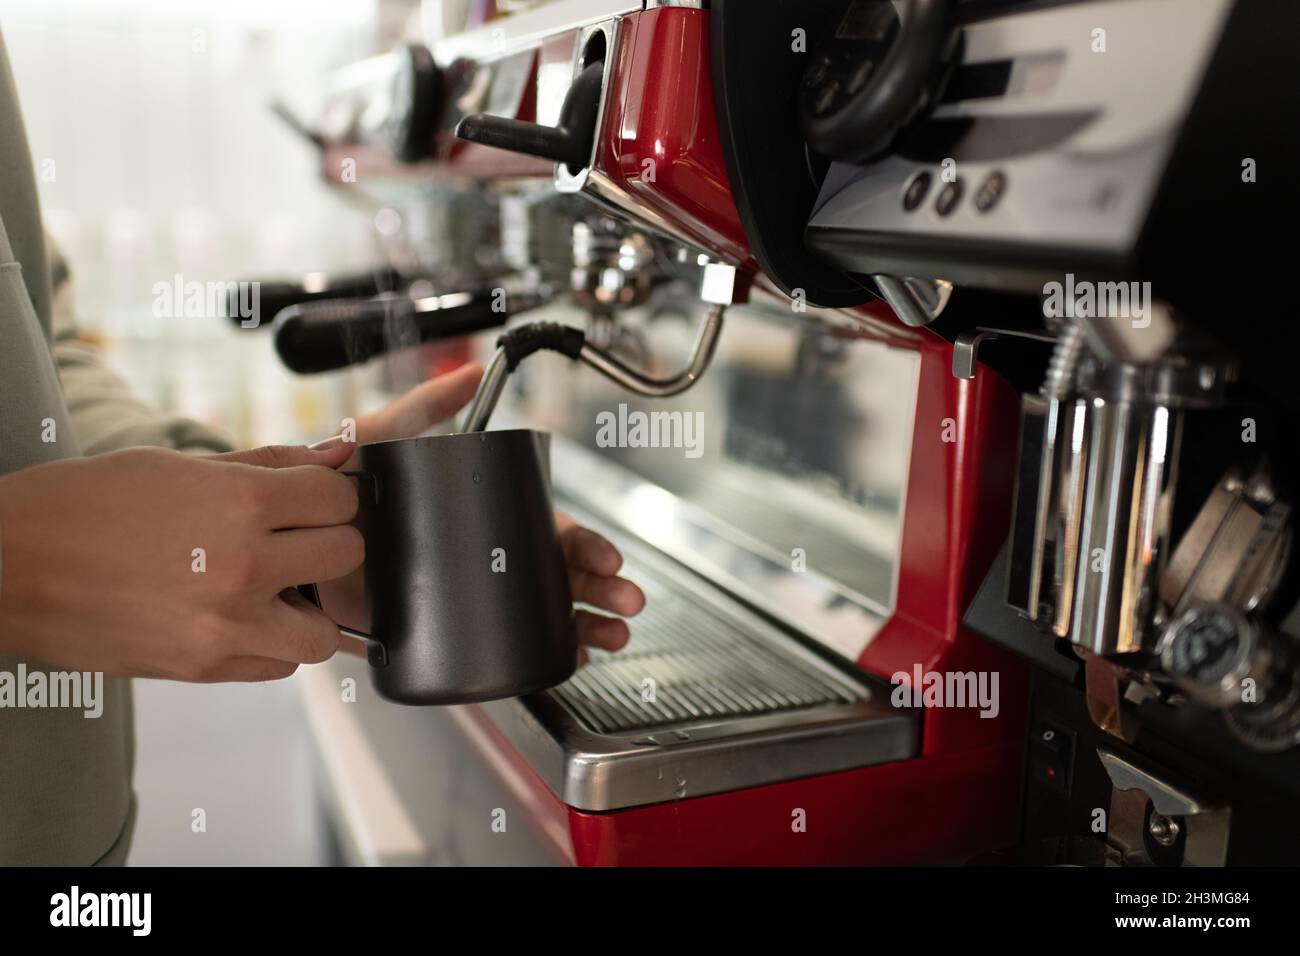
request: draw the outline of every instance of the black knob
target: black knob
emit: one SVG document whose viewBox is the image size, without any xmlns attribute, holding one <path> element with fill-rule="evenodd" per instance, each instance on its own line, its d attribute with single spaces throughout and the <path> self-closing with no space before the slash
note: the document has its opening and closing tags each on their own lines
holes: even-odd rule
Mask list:
<svg viewBox="0 0 1300 956">
<path fill-rule="evenodd" d="M 578 174 L 590 161 L 603 82 L 604 61 L 596 61 L 585 67 L 570 87 L 561 109 L 560 124 L 554 127 L 481 113 L 464 117 L 456 127 L 457 137 L 485 145 L 564 163 L 572 176 Z"/>
<path fill-rule="evenodd" d="M 382 133 L 392 154 L 402 162 L 413 163 L 431 154 L 439 95 L 440 73 L 429 49 L 421 44 L 410 44 L 401 51 L 399 65 L 393 76 L 391 95 L 391 109 L 384 123 Z"/>
<path fill-rule="evenodd" d="M 1265 682 L 1268 670 L 1269 655 L 1257 629 L 1250 620 L 1234 608 L 1219 604 L 1196 604 L 1169 623 L 1162 640 L 1160 651 L 1163 669 L 1189 697 L 1210 708 L 1226 708 L 1241 703 L 1243 682 L 1249 679 Z"/>
<path fill-rule="evenodd" d="M 806 69 L 799 102 L 800 123 L 808 146 L 824 156 L 850 162 L 864 162 L 886 151 L 906 125 L 938 100 L 960 50 L 960 34 L 957 30 L 956 0 L 852 0 L 830 41 Z"/>
</svg>

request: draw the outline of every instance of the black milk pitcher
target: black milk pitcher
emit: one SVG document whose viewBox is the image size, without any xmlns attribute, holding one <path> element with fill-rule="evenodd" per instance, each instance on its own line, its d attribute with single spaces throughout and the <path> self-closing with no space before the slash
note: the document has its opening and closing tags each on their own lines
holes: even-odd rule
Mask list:
<svg viewBox="0 0 1300 956">
<path fill-rule="evenodd" d="M 367 543 L 365 567 L 371 634 L 340 627 L 344 633 L 367 640 L 374 681 L 382 697 L 410 705 L 468 703 L 522 695 L 562 683 L 577 669 L 577 642 L 566 566 L 557 535 L 550 491 L 549 434 L 526 430 L 484 431 L 510 374 L 527 356 L 546 349 L 583 362 L 633 393 L 664 398 L 688 390 L 708 368 L 722 325 L 725 306 L 715 303 L 699 329 L 688 364 L 672 377 L 652 378 L 585 340 L 583 330 L 544 321 L 516 327 L 501 336 L 458 433 L 361 445 L 359 525 Z M 300 589 L 315 601 L 314 585 Z"/>
<path fill-rule="evenodd" d="M 364 444 L 359 447 L 359 523 L 366 545 L 365 569 L 371 633 L 342 628 L 343 632 L 367 640 L 374 685 L 384 698 L 409 705 L 469 703 L 521 695 L 560 684 L 575 672 L 577 645 L 566 566 L 557 534 L 550 489 L 549 434 L 520 429 L 456 434 Z"/>
</svg>

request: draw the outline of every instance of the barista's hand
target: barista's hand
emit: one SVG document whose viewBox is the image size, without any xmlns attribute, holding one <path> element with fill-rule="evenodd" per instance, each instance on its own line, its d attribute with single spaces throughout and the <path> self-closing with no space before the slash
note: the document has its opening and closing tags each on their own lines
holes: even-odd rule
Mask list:
<svg viewBox="0 0 1300 956">
<path fill-rule="evenodd" d="M 203 458 L 150 447 L 37 465 L 0 477 L 0 652 L 28 657 L 59 668 L 192 681 L 248 681 L 287 677 L 300 663 L 327 660 L 339 646 L 336 624 L 286 588 L 304 581 L 336 579 L 353 571 L 364 559 L 364 543 L 350 523 L 358 506 L 355 486 L 337 470 L 350 451 L 340 443 L 329 449 L 269 448 Z"/>
<path fill-rule="evenodd" d="M 356 436 L 358 443 L 400 439 L 415 436 L 452 417 L 471 400 L 482 374 L 482 367 L 473 363 L 425 382 L 377 412 L 356 420 Z M 566 561 L 574 600 L 623 616 L 634 616 L 644 605 L 644 595 L 635 584 L 616 576 L 623 560 L 614 546 L 596 533 L 576 525 L 569 517 L 557 513 L 557 524 Z M 318 592 L 324 609 L 338 622 L 364 632 L 367 626 L 363 575 L 358 571 L 343 579 L 318 584 Z M 579 642 L 612 650 L 620 647 L 629 639 L 626 622 L 581 610 L 576 617 Z M 363 643 L 347 637 L 341 646 L 355 653 L 364 654 Z M 354 456 L 344 467 L 349 470 L 359 466 Z"/>
<path fill-rule="evenodd" d="M 357 419 L 355 432 L 356 444 L 402 439 L 417 436 L 451 417 L 471 400 L 484 370 L 476 363 L 470 363 L 453 371 L 425 381 L 378 411 Z M 317 593 L 322 607 L 329 616 L 340 624 L 364 632 L 368 630 L 363 569 L 358 567 L 353 573 L 335 580 L 317 580 Z M 341 638 L 341 648 L 351 653 L 364 656 L 366 650 L 363 641 L 347 636 Z M 342 466 L 342 470 L 355 470 L 360 466 L 355 450 Z"/>
<path fill-rule="evenodd" d="M 448 420 L 471 400 L 483 373 L 482 367 L 476 363 L 469 363 L 454 370 L 422 383 L 377 411 L 356 420 L 356 444 L 402 439 L 418 436 L 431 428 Z M 359 468 L 357 456 L 353 455 L 344 466 L 344 471 Z"/>
<path fill-rule="evenodd" d="M 630 617 L 639 613 L 645 605 L 645 595 L 636 584 L 617 576 L 624 560 L 616 547 L 598 533 L 577 524 L 567 515 L 557 511 L 556 517 L 560 540 L 568 568 L 571 592 L 574 600 L 623 617 Z M 623 620 L 580 609 L 575 616 L 579 643 L 616 651 L 626 644 L 629 638 L 628 624 Z M 586 650 L 580 650 L 580 661 L 586 663 Z"/>
</svg>

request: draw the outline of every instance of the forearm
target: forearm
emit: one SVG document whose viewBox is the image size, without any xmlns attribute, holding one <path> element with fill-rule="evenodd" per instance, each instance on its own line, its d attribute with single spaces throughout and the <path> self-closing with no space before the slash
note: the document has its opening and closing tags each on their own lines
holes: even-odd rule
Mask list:
<svg viewBox="0 0 1300 956">
<path fill-rule="evenodd" d="M 155 446 L 186 452 L 224 452 L 234 448 L 226 436 L 196 421 L 158 412 L 136 399 L 126 384 L 94 351 L 77 343 L 65 340 L 57 343 L 53 350 L 71 420 L 84 454 L 91 455 L 130 447 Z"/>
<path fill-rule="evenodd" d="M 47 238 L 47 253 L 52 279 L 51 322 L 54 341 L 52 351 L 63 389 L 66 404 L 83 453 L 90 455 L 132 447 L 155 446 L 186 452 L 208 453 L 229 451 L 233 446 L 227 436 L 196 421 L 159 412 L 136 399 L 125 381 L 106 364 L 98 351 L 79 339 L 70 270 L 55 244 Z"/>
</svg>

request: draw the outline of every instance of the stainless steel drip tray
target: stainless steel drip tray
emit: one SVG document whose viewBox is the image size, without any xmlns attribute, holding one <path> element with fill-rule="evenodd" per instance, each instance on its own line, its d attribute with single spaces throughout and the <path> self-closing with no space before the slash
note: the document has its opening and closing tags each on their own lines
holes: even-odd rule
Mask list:
<svg viewBox="0 0 1300 956">
<path fill-rule="evenodd" d="M 591 520 L 619 545 L 627 559 L 625 572 L 647 591 L 647 608 L 631 622 L 631 642 L 617 654 L 592 651 L 592 661 L 563 686 L 525 698 L 480 705 L 566 805 L 589 811 L 605 811 L 703 795 L 910 758 L 916 754 L 919 734 L 915 713 L 890 707 L 886 685 L 875 686 L 830 664 L 754 612 L 664 556 Z"/>
</svg>

